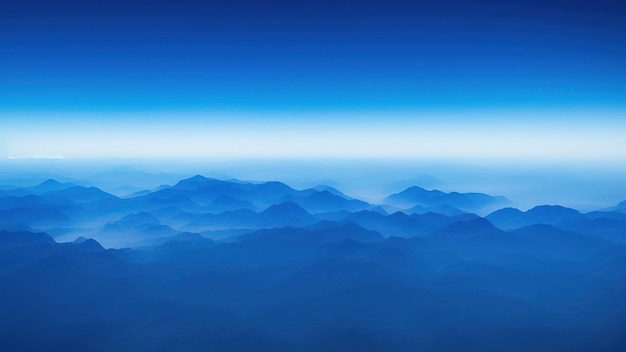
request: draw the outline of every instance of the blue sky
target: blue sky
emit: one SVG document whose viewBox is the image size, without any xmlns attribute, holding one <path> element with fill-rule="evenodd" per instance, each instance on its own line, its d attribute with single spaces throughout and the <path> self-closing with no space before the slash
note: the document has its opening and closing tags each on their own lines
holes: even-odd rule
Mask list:
<svg viewBox="0 0 626 352">
<path fill-rule="evenodd" d="M 466 1 L 454 0 L 432 1 L 170 1 L 23 1 L 0 4 L 0 121 L 0 157 L 87 157 L 232 156 L 271 157 L 280 156 L 411 157 L 600 159 L 619 160 L 626 146 L 623 140 L 626 91 L 626 5 L 607 1 Z"/>
</svg>

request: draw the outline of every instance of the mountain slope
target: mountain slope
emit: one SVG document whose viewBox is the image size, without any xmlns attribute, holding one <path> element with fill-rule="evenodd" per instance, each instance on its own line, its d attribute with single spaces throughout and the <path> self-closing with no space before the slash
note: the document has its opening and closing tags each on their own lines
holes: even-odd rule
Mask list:
<svg viewBox="0 0 626 352">
<path fill-rule="evenodd" d="M 499 228 L 506 229 L 513 229 L 535 224 L 541 224 L 556 225 L 566 220 L 581 219 L 584 217 L 581 213 L 573 209 L 560 206 L 541 205 L 533 208 L 525 212 L 512 208 L 506 208 L 498 210 L 485 217 Z"/>
<path fill-rule="evenodd" d="M 503 197 L 495 197 L 481 193 L 461 193 L 455 192 L 447 193 L 437 190 L 427 190 L 416 186 L 412 186 L 401 192 L 389 196 L 385 199 L 385 203 L 407 209 L 417 207 L 433 208 L 447 206 L 470 212 L 482 211 L 482 210 L 504 204 L 509 201 Z"/>
</svg>

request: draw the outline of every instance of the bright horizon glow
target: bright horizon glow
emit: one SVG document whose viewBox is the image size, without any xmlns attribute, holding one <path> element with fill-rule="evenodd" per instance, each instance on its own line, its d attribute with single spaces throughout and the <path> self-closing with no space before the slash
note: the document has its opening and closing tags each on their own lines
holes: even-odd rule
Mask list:
<svg viewBox="0 0 626 352">
<path fill-rule="evenodd" d="M 504 111 L 469 111 L 460 111 L 317 113 L 271 113 L 175 112 L 152 114 L 118 114 L 106 119 L 106 114 L 70 114 L 46 118 L 42 115 L 16 114 L 6 122 L 0 139 L 5 146 L 0 151 L 2 158 L 273 158 L 391 158 L 506 159 L 532 161 L 575 161 L 614 162 L 626 160 L 626 141 L 623 137 L 626 126 L 623 111 L 560 111 L 556 110 L 518 111 L 511 113 Z"/>
</svg>

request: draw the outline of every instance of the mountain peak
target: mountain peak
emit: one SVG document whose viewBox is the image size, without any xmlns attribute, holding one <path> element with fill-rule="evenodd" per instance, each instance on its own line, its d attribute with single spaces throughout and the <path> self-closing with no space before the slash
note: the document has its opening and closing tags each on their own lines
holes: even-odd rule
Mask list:
<svg viewBox="0 0 626 352">
<path fill-rule="evenodd" d="M 71 243 L 75 244 L 79 244 L 84 242 L 88 240 L 89 239 L 83 236 L 80 236 L 78 237 L 73 241 Z"/>
<path fill-rule="evenodd" d="M 398 193 L 400 194 L 407 195 L 426 194 L 431 192 L 435 192 L 437 190 L 427 190 L 421 187 L 417 186 L 413 185 L 415 186 L 411 186 L 400 192 Z"/>
<path fill-rule="evenodd" d="M 86 252 L 100 252 L 105 250 L 100 243 L 95 240 L 91 238 L 87 239 L 85 239 L 79 242 L 74 241 L 73 244 L 75 245 L 83 251 Z"/>
<path fill-rule="evenodd" d="M 306 210 L 299 205 L 291 201 L 287 201 L 282 203 L 276 204 L 269 207 L 262 212 L 262 214 L 305 214 L 310 215 Z"/>
<path fill-rule="evenodd" d="M 39 184 L 38 186 L 55 186 L 62 185 L 62 183 L 51 178 L 50 178 Z"/>
<path fill-rule="evenodd" d="M 278 194 L 285 193 L 287 194 L 295 192 L 295 190 L 286 184 L 281 182 L 275 181 L 270 181 L 268 182 L 262 183 L 257 186 L 259 191 L 263 194 L 272 195 L 272 196 Z"/>
<path fill-rule="evenodd" d="M 527 213 L 532 214 L 550 214 L 569 215 L 576 216 L 581 214 L 580 212 L 574 209 L 565 207 L 558 205 L 539 205 L 527 211 Z"/>
<path fill-rule="evenodd" d="M 187 179 L 185 180 L 188 181 L 205 181 L 210 179 L 198 174 L 194 176 Z M 183 181 L 185 181 L 184 179 Z"/>
<path fill-rule="evenodd" d="M 348 199 L 350 199 L 350 197 L 349 197 L 340 191 L 333 187 L 327 185 L 321 184 L 313 187 L 313 189 L 321 192 L 322 191 L 327 191 L 331 193 L 332 194 Z"/>
<path fill-rule="evenodd" d="M 311 224 L 318 221 L 316 217 L 312 215 L 299 205 L 291 201 L 287 201 L 282 203 L 273 205 L 259 213 L 259 218 L 264 225 L 269 226 L 300 225 L 307 224 Z"/>
<path fill-rule="evenodd" d="M 510 207 L 506 207 L 497 210 L 488 215 L 487 217 L 500 216 L 515 216 L 523 214 L 524 213 L 520 210 L 516 208 Z"/>
<path fill-rule="evenodd" d="M 195 189 L 201 187 L 207 183 L 217 181 L 217 180 L 205 177 L 201 175 L 195 175 L 195 176 L 185 179 L 181 180 L 177 183 L 171 188 L 184 189 Z"/>
<path fill-rule="evenodd" d="M 500 203 L 506 202 L 506 198 L 498 198 L 482 193 L 464 193 L 454 192 L 448 193 L 438 190 L 429 190 L 416 186 L 412 186 L 399 193 L 393 194 L 386 198 L 389 204 L 403 208 L 408 209 L 418 206 L 427 208 L 431 208 L 443 206 L 449 206 L 465 212 L 474 212 L 483 211 L 488 208 L 492 208 Z M 415 209 L 419 211 L 420 207 Z"/>
<path fill-rule="evenodd" d="M 63 183 L 51 178 L 49 178 L 43 182 L 34 186 L 29 187 L 22 189 L 30 193 L 34 193 L 39 194 L 53 191 L 57 191 L 65 189 L 72 187 L 77 185 L 70 183 Z"/>
</svg>

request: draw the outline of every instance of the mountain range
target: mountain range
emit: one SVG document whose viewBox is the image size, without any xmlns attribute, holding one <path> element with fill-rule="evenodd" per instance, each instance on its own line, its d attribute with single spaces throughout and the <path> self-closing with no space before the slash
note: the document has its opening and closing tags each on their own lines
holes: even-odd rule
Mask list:
<svg viewBox="0 0 626 352">
<path fill-rule="evenodd" d="M 194 176 L 148 191 L 120 198 L 93 186 L 47 180 L 39 184 L 0 191 L 0 340 L 1 350 L 179 351 L 348 351 L 446 351 L 469 350 L 492 351 L 621 351 L 626 345 L 626 303 L 626 213 L 619 206 L 587 213 L 557 205 L 541 205 L 525 211 L 505 206 L 481 216 L 492 207 L 511 205 L 506 198 L 479 193 L 448 193 L 414 186 L 374 203 L 347 196 L 336 188 L 321 186 L 298 190 L 280 182 L 250 182 Z"/>
</svg>

